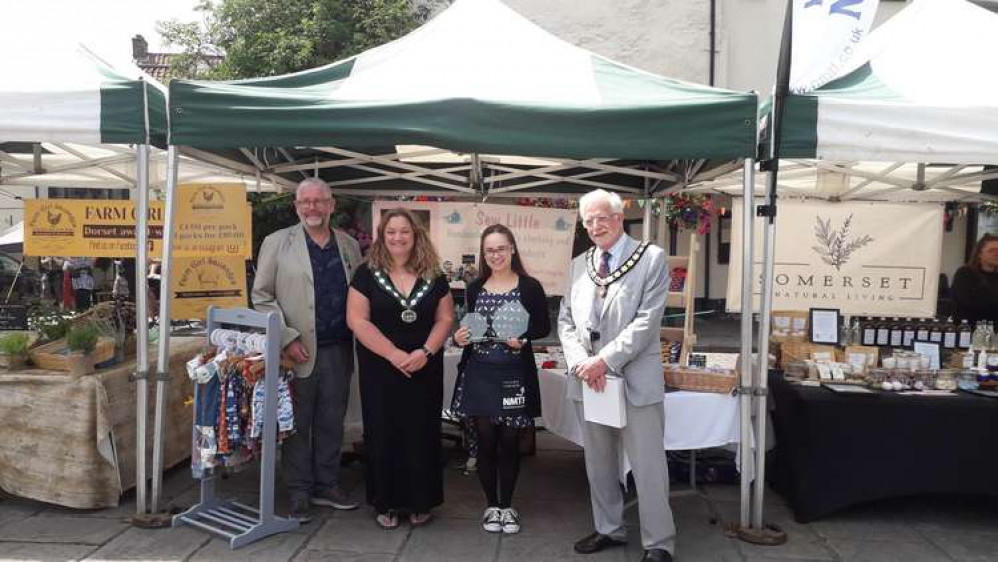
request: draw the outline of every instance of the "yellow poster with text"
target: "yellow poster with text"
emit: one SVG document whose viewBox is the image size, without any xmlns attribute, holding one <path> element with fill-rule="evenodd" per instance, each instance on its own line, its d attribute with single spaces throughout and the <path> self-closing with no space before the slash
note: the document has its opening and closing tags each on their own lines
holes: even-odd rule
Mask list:
<svg viewBox="0 0 998 562">
<path fill-rule="evenodd" d="M 244 184 L 185 184 L 178 188 L 177 206 L 176 210 L 177 228 L 174 233 L 176 256 L 181 257 L 216 256 L 237 256 L 247 260 L 252 258 L 252 228 L 251 211 L 246 199 L 246 192 Z"/>
<path fill-rule="evenodd" d="M 136 252 L 136 211 L 134 203 L 128 200 L 90 200 L 30 199 L 25 201 L 24 254 L 28 256 L 69 256 L 123 258 L 134 257 Z M 163 204 L 151 201 L 149 212 L 149 242 L 151 255 L 158 256 L 162 253 Z"/>
<path fill-rule="evenodd" d="M 136 252 L 136 210 L 134 202 L 127 200 L 52 200 L 30 199 L 25 201 L 24 254 L 30 256 L 68 256 L 125 258 L 134 257 Z M 234 256 L 250 259 L 252 250 L 252 228 L 251 209 L 245 197 L 245 188 L 240 184 L 195 184 L 181 186 L 178 190 L 176 224 L 174 235 L 174 257 Z M 149 217 L 149 253 L 152 258 L 162 257 L 164 204 L 160 202 L 150 202 Z"/>
<path fill-rule="evenodd" d="M 170 286 L 171 304 L 171 318 L 175 320 L 205 319 L 208 306 L 212 305 L 224 308 L 248 307 L 247 294 L 246 264 L 242 257 L 174 258 Z"/>
</svg>

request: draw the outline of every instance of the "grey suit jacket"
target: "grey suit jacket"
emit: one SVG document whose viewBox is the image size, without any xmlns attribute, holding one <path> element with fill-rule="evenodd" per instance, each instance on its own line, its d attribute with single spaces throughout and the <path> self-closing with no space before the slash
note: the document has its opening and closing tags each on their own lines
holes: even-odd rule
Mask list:
<svg viewBox="0 0 998 562">
<path fill-rule="evenodd" d="M 559 312 L 558 330 L 569 371 L 586 358 L 599 354 L 613 373 L 624 378 L 626 398 L 632 405 L 641 406 L 664 401 L 663 367 L 660 350 L 660 328 L 665 306 L 669 282 L 666 255 L 661 248 L 651 245 L 631 271 L 609 287 L 597 326 L 590 326 L 596 288 L 586 272 L 586 254 L 579 255 L 572 261 L 570 273 L 571 284 L 563 298 Z M 578 401 L 582 399 L 582 381 L 571 376 L 567 389 L 568 397 Z M 625 234 L 624 260 L 638 247 L 638 242 Z M 590 344 L 589 329 L 599 330 L 600 338 L 594 349 Z"/>
<path fill-rule="evenodd" d="M 315 327 L 315 299 L 312 268 L 305 237 L 304 227 L 300 223 L 269 234 L 263 241 L 257 261 L 257 270 L 251 295 L 255 310 L 263 312 L 277 312 L 280 318 L 282 330 L 282 348 L 299 337 L 309 354 L 309 361 L 295 366 L 296 376 L 308 378 L 314 366 L 317 345 Z M 348 283 L 362 260 L 358 242 L 343 231 L 333 229 Z"/>
</svg>

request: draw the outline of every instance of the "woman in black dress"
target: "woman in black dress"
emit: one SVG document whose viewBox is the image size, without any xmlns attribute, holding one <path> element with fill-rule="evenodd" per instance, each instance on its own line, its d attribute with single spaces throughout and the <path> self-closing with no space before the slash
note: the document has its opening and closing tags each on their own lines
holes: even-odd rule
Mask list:
<svg viewBox="0 0 998 562">
<path fill-rule="evenodd" d="M 465 348 L 458 368 L 459 377 L 451 409 L 471 418 L 478 435 L 478 475 L 488 503 L 481 522 L 487 532 L 517 533 L 520 529 L 520 514 L 510 505 L 520 468 L 519 436 L 521 429 L 534 426 L 534 418 L 542 414 L 536 365 L 530 340 L 545 337 L 551 329 L 545 293 L 540 283 L 526 273 L 517 250 L 513 233 L 503 224 L 488 226 L 482 233 L 480 250 L 481 276 L 469 285 L 466 292 L 467 310 L 486 316 L 490 326 L 485 336 L 495 336 L 492 320 L 500 308 L 510 303 L 520 303 L 530 316 L 526 333 L 501 342 L 491 341 L 471 344 L 469 328 L 462 327 L 454 335 L 455 342 Z"/>
<path fill-rule="evenodd" d="M 442 348 L 450 330 L 454 307 L 448 284 L 440 269 L 438 257 L 425 230 L 408 210 L 394 209 L 383 214 L 377 234 L 365 264 L 359 267 L 353 279 L 347 302 L 347 319 L 360 344 L 357 349 L 364 430 L 367 500 L 375 509 L 377 523 L 387 530 L 399 526 L 399 512 L 408 512 L 411 525 L 423 525 L 431 519 L 430 510 L 443 502 L 443 475 L 441 463 L 441 420 L 443 381 Z"/>
</svg>

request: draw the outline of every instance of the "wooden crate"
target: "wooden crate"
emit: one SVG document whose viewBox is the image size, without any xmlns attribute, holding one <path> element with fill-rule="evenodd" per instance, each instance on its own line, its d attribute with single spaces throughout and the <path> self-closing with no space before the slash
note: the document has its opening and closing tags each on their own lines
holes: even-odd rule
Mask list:
<svg viewBox="0 0 998 562">
<path fill-rule="evenodd" d="M 41 369 L 64 371 L 70 371 L 67 359 L 69 352 L 67 348 L 65 338 L 33 348 L 29 352 L 29 356 L 33 364 Z M 114 357 L 115 343 L 113 339 L 103 337 L 98 339 L 95 349 L 92 355 L 95 364 L 101 363 Z"/>
</svg>

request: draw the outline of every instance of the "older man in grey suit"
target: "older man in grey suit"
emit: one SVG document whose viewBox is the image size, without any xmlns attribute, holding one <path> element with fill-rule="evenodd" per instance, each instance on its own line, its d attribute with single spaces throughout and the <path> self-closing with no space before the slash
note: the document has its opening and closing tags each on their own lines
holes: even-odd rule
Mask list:
<svg viewBox="0 0 998 562">
<path fill-rule="evenodd" d="M 575 543 L 575 551 L 588 554 L 627 542 L 623 517 L 623 496 L 619 481 L 620 455 L 623 449 L 631 464 L 637 490 L 642 544 L 645 551 L 642 561 L 670 561 L 675 547 L 675 526 L 668 500 L 668 475 L 664 450 L 663 369 L 660 354 L 659 332 L 668 290 L 667 260 L 662 249 L 632 239 L 624 233 L 622 201 L 617 195 L 599 189 L 585 195 L 580 202 L 580 216 L 595 247 L 574 259 L 571 266 L 571 285 L 561 304 L 558 329 L 570 373 L 575 375 L 568 385 L 568 397 L 574 400 L 583 428 L 586 465 L 596 532 Z M 605 391 L 607 374 L 623 377 L 626 401 L 626 425 L 620 429 L 584 420 L 582 383 L 599 392 Z"/>
<path fill-rule="evenodd" d="M 295 362 L 296 380 L 294 386 L 295 424 L 296 432 L 285 441 L 282 448 L 283 477 L 291 502 L 291 515 L 306 523 L 310 520 L 310 504 L 323 505 L 339 509 L 353 509 L 358 506 L 339 487 L 339 472 L 344 418 L 347 408 L 353 364 L 353 336 L 346 323 L 346 295 L 353 273 L 362 261 L 357 241 L 342 231 L 331 228 L 330 217 L 336 205 L 328 185 L 320 179 L 310 178 L 301 182 L 296 191 L 295 208 L 301 223 L 267 235 L 260 249 L 252 295 L 254 307 L 263 312 L 277 312 L 281 320 L 283 353 Z"/>
</svg>

